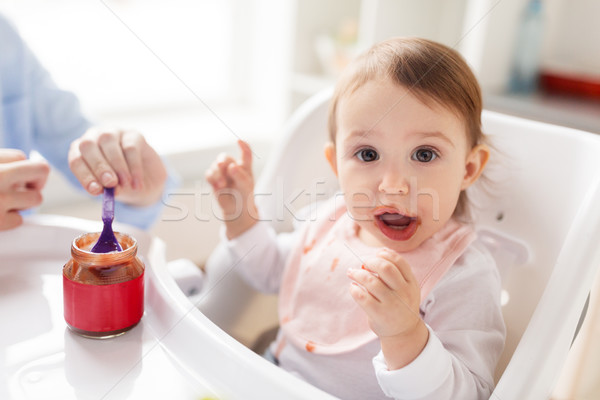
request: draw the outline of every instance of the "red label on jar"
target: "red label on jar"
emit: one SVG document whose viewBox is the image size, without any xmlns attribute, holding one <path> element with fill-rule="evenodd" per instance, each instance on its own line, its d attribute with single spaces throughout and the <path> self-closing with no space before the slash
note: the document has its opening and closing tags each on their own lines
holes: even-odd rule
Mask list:
<svg viewBox="0 0 600 400">
<path fill-rule="evenodd" d="M 70 326 L 84 331 L 95 332 L 106 332 L 120 330 L 134 325 L 141 319 L 144 309 L 144 272 L 138 277 L 130 281 L 108 285 L 89 285 L 72 281 L 63 275 L 64 313 L 65 320 Z"/>
</svg>

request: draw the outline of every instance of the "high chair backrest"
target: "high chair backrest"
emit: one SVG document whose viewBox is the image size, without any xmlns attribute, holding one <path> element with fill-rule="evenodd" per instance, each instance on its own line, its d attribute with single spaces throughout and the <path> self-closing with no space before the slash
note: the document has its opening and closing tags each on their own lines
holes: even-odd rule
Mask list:
<svg viewBox="0 0 600 400">
<path fill-rule="evenodd" d="M 565 359 L 600 260 L 600 137 L 588 133 L 485 111 L 482 117 L 482 126 L 494 149 L 487 171 L 489 188 L 477 182 L 469 191 L 477 231 L 488 246 L 496 260 L 502 279 L 503 312 L 507 328 L 506 346 L 497 369 L 497 386 L 491 398 L 502 400 L 540 399 L 549 397 Z M 324 200 L 338 189 L 335 177 L 327 164 L 322 150 L 327 138 L 327 121 L 328 103 L 332 93 L 329 89 L 314 96 L 298 109 L 261 175 L 256 187 L 257 201 L 262 217 L 268 219 L 278 231 L 290 230 L 294 221 L 300 221 L 310 216 L 299 211 L 313 200 Z"/>
</svg>

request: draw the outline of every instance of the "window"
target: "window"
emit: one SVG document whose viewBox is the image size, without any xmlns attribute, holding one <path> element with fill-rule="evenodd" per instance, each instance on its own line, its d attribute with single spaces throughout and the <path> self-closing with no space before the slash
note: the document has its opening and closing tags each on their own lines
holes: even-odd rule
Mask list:
<svg viewBox="0 0 600 400">
<path fill-rule="evenodd" d="M 252 133 L 271 134 L 285 119 L 283 103 L 286 54 L 277 51 L 285 46 L 286 32 L 273 32 L 273 28 L 285 30 L 285 7 L 260 0 L 114 0 L 83 1 L 77 0 L 2 0 L 0 10 L 12 19 L 25 39 L 60 87 L 73 91 L 80 99 L 85 113 L 99 123 L 139 129 L 163 154 L 235 141 L 238 137 L 248 138 Z"/>
</svg>

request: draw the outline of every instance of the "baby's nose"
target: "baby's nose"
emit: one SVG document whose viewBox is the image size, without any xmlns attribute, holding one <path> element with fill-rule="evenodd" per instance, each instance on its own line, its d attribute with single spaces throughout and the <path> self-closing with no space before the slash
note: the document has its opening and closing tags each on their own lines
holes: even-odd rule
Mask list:
<svg viewBox="0 0 600 400">
<path fill-rule="evenodd" d="M 379 191 L 383 193 L 394 194 L 408 194 L 409 190 L 409 182 L 400 172 L 396 171 L 389 171 L 385 173 L 379 185 Z"/>
</svg>

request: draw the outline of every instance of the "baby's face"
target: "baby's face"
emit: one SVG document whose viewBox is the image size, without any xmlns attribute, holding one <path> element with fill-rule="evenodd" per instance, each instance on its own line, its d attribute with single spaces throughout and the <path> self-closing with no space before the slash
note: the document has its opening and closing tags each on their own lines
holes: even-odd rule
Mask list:
<svg viewBox="0 0 600 400">
<path fill-rule="evenodd" d="M 337 117 L 338 125 L 334 164 L 349 212 L 358 224 L 360 239 L 371 246 L 385 246 L 400 252 L 414 249 L 440 229 L 451 217 L 455 209 L 461 190 L 467 187 L 469 149 L 464 123 L 452 112 L 432 102 L 427 106 L 403 87 L 388 81 L 370 81 L 354 93 L 342 99 L 339 104 Z"/>
</svg>

